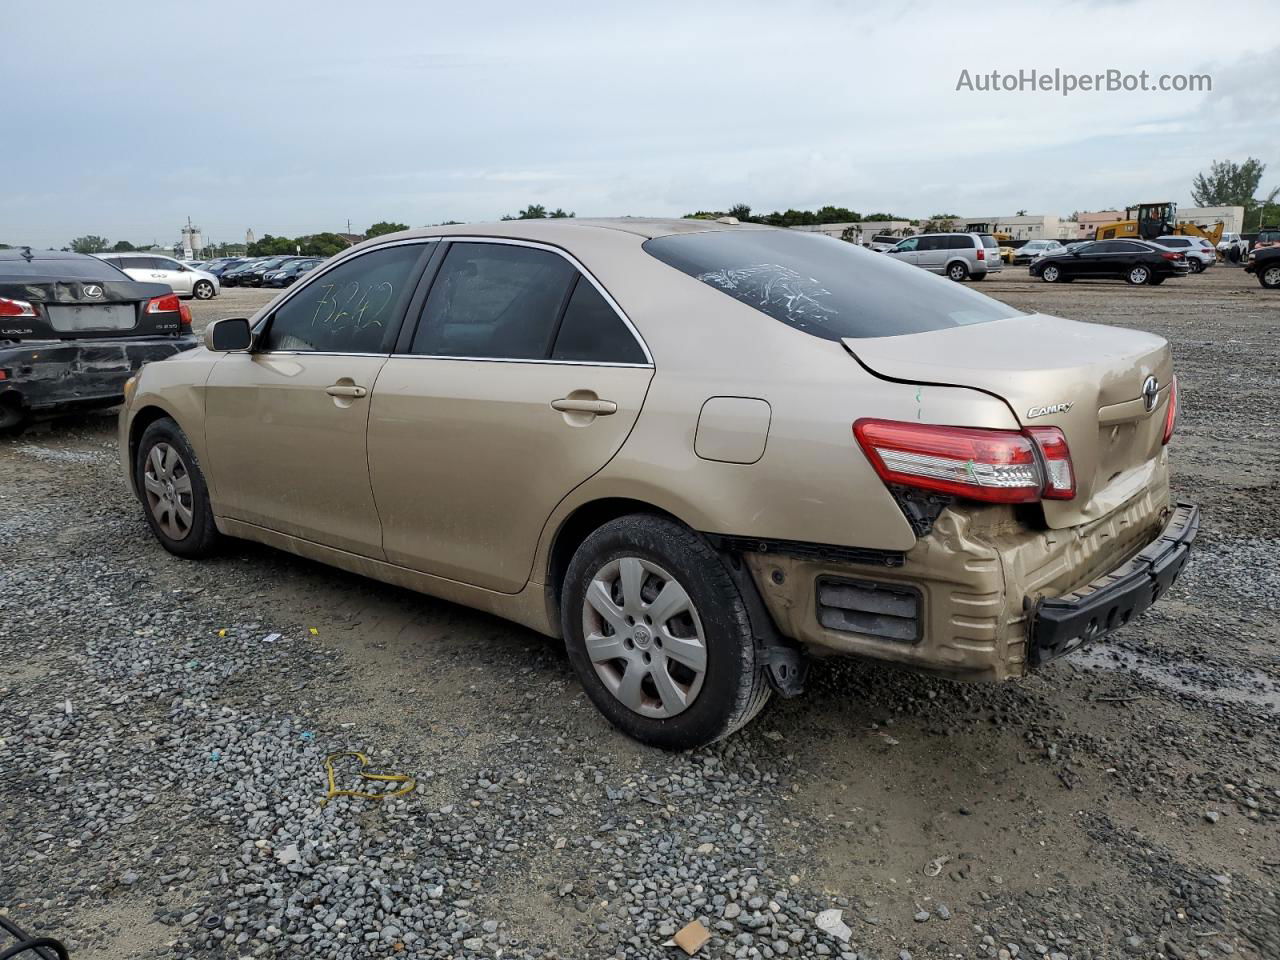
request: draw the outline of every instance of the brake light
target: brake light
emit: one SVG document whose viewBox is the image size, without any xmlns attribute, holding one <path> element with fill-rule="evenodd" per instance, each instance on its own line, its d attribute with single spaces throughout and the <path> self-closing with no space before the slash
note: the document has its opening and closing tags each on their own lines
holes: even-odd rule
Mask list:
<svg viewBox="0 0 1280 960">
<path fill-rule="evenodd" d="M 1177 253 L 1167 252 L 1161 254 L 1162 258 L 1175 261 L 1181 259 L 1182 259 L 1182 255 Z"/>
<path fill-rule="evenodd" d="M 985 261 L 985 249 L 982 247 L 977 247 L 976 258 L 979 261 Z"/>
<path fill-rule="evenodd" d="M 1069 448 L 1063 431 L 1059 427 L 1046 426 L 1026 428 L 1025 432 L 1037 444 L 1044 470 L 1045 483 L 1042 496 L 1046 499 L 1071 500 L 1076 494 L 1073 468 Z"/>
<path fill-rule="evenodd" d="M 179 298 L 176 294 L 172 294 L 153 298 L 148 302 L 145 312 L 150 314 L 166 312 L 180 312 L 183 306 Z"/>
<path fill-rule="evenodd" d="M 192 315 L 189 307 L 180 301 L 179 303 L 180 323 L 180 327 L 190 327 L 192 323 Z"/>
<path fill-rule="evenodd" d="M 32 304 L 26 301 L 0 297 L 0 317 L 35 317 L 36 313 Z"/>
<path fill-rule="evenodd" d="M 1176 426 L 1178 414 L 1178 384 L 1177 379 L 1175 375 L 1171 380 L 1167 405 L 1165 423 L 1162 440 L 1162 445 L 1167 445 L 1170 441 Z"/>
</svg>

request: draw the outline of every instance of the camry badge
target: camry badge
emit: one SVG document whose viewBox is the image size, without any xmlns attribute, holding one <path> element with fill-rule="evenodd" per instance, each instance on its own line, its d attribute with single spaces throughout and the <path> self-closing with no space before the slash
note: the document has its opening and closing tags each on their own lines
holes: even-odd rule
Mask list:
<svg viewBox="0 0 1280 960">
<path fill-rule="evenodd" d="M 84 297 L 91 299 L 101 299 L 103 295 L 103 288 L 95 284 L 85 284 L 82 289 Z"/>
<path fill-rule="evenodd" d="M 1159 387 L 1158 380 L 1153 376 L 1148 376 L 1143 383 L 1141 395 L 1144 403 L 1145 410 L 1150 413 L 1154 408 L 1158 399 Z"/>
<path fill-rule="evenodd" d="M 1028 419 L 1033 418 L 1060 413 L 1067 413 L 1072 407 L 1074 403 L 1069 401 L 1043 406 L 1035 406 L 1030 408 L 1027 413 Z"/>
</svg>

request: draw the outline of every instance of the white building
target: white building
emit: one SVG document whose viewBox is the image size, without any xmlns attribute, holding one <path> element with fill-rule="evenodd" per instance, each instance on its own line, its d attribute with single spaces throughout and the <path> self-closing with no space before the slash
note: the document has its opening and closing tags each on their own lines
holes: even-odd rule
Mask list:
<svg viewBox="0 0 1280 960">
<path fill-rule="evenodd" d="M 875 221 L 836 223 L 809 225 L 797 225 L 790 228 L 798 231 L 822 233 L 839 238 L 843 237 L 846 230 L 853 229 L 853 237 L 862 245 L 870 244 L 872 236 L 886 234 L 896 236 L 908 235 L 905 231 L 920 232 L 910 221 L 902 221 Z"/>
<path fill-rule="evenodd" d="M 1179 222 L 1189 222 L 1202 227 L 1210 228 L 1220 222 L 1224 224 L 1224 232 L 1241 233 L 1244 229 L 1244 206 L 1215 206 L 1213 207 L 1179 207 L 1177 214 Z"/>
<path fill-rule="evenodd" d="M 1014 215 L 1012 216 L 995 216 L 963 217 L 956 220 L 957 227 L 962 230 L 966 229 L 972 232 L 1004 233 L 1014 240 L 1059 239 L 1075 239 L 1075 224 L 1063 220 L 1055 215 Z"/>
</svg>

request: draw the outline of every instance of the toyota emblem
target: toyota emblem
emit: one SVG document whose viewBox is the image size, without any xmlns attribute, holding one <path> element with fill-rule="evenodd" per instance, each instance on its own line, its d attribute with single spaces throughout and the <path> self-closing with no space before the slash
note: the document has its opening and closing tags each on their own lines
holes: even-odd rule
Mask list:
<svg viewBox="0 0 1280 960">
<path fill-rule="evenodd" d="M 1148 376 L 1145 380 L 1142 387 L 1142 397 L 1146 411 L 1151 412 L 1156 405 L 1158 399 L 1159 387 L 1157 378 L 1153 376 Z"/>
<path fill-rule="evenodd" d="M 82 289 L 83 296 L 89 299 L 101 299 L 103 295 L 103 288 L 95 284 L 85 284 Z"/>
</svg>

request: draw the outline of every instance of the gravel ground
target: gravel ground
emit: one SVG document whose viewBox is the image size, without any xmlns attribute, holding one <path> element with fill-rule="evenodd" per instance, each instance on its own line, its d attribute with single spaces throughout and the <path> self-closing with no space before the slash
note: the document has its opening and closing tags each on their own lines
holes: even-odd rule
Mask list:
<svg viewBox="0 0 1280 960">
<path fill-rule="evenodd" d="M 806 697 L 774 703 L 747 731 L 715 747 L 675 757 L 645 749 L 612 732 L 583 696 L 558 645 L 503 621 L 242 543 L 212 562 L 184 563 L 157 547 L 117 477 L 112 417 L 86 416 L 40 424 L 0 447 L 0 911 L 28 929 L 62 937 L 80 957 L 537 958 L 674 957 L 667 938 L 696 918 L 713 934 L 699 957 L 1280 958 L 1280 760 L 1275 729 L 1280 709 L 1280 495 L 1280 302 L 1237 269 L 1222 267 L 1154 289 L 1093 282 L 1051 288 L 1014 269 L 980 288 L 1021 308 L 1145 328 L 1174 342 L 1185 410 L 1175 449 L 1176 494 L 1201 502 L 1204 522 L 1194 562 L 1171 596 L 1122 633 L 1016 684 L 969 687 L 853 661 L 819 664 Z M 415 790 L 396 799 L 325 798 L 327 753 L 362 750 L 375 770 L 413 775 Z M 199 328 L 212 317 L 251 313 L 265 295 L 236 289 L 195 309 Z M 371 787 L 350 757 L 335 766 L 338 787 Z M 817 928 L 818 911 L 841 909 L 847 942 Z"/>
</svg>

